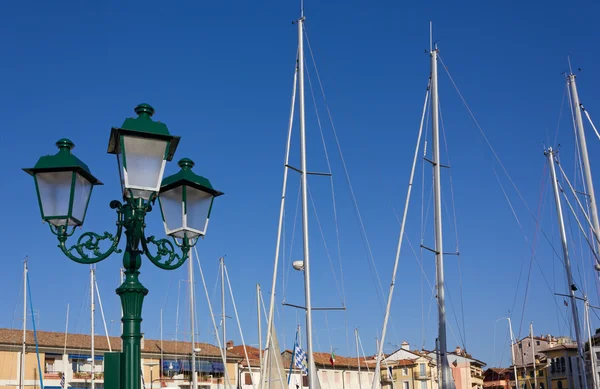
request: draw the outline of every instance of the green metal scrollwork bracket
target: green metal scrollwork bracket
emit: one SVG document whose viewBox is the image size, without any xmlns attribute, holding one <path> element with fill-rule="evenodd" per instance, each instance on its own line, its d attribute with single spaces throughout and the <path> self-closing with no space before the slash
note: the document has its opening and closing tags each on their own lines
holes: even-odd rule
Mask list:
<svg viewBox="0 0 600 389">
<path fill-rule="evenodd" d="M 110 204 L 111 209 L 116 209 L 117 215 L 117 231 L 115 235 L 107 232 L 103 234 L 99 234 L 92 232 L 84 232 L 78 239 L 76 244 L 68 248 L 66 242 L 69 237 L 73 235 L 75 228 L 69 231 L 67 226 L 54 226 L 50 224 L 50 229 L 53 234 L 56 235 L 59 242 L 58 246 L 69 259 L 82 264 L 93 264 L 102 261 L 112 254 L 122 252 L 118 249 L 123 227 L 123 216 L 122 205 L 119 201 L 113 200 Z M 100 243 L 106 239 L 112 242 L 111 246 L 104 253 L 100 250 Z M 88 254 L 90 251 L 92 255 Z"/>
<path fill-rule="evenodd" d="M 189 239 L 184 239 L 180 245 L 176 240 L 174 245 L 172 241 L 168 239 L 162 239 L 156 240 L 154 236 L 150 236 L 150 237 L 142 239 L 142 244 L 145 255 L 158 267 L 165 270 L 175 270 L 184 264 L 188 256 L 189 250 L 195 245 L 197 240 L 194 240 L 191 244 Z M 157 250 L 157 254 L 153 255 L 148 248 L 148 244 L 152 244 L 156 246 Z M 175 244 L 176 245 L 181 248 L 181 255 L 175 252 Z"/>
</svg>

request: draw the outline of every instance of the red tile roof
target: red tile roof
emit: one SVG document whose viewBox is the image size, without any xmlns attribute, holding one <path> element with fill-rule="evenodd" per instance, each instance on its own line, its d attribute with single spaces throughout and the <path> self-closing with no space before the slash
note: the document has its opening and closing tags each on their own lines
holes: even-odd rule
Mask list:
<svg viewBox="0 0 600 389">
<path fill-rule="evenodd" d="M 65 344 L 65 334 L 57 332 L 37 331 L 37 336 L 39 347 L 46 348 L 55 348 L 63 351 Z M 66 346 L 69 351 L 78 350 L 86 351 L 91 349 L 91 336 L 84 334 L 67 334 L 67 342 Z M 0 328 L 0 345 L 5 346 L 21 347 L 22 337 L 22 330 L 18 329 L 12 329 Z M 184 355 L 190 355 L 192 351 L 191 343 L 180 341 L 163 341 L 163 353 L 167 354 Z M 220 349 L 213 345 L 206 343 L 196 343 L 196 348 L 201 348 L 200 356 L 217 357 L 221 356 Z M 142 353 L 154 353 L 159 354 L 161 351 L 161 340 L 144 339 Z M 106 337 L 96 335 L 94 341 L 96 350 L 100 353 L 109 351 L 108 342 Z M 121 351 L 121 337 L 109 337 L 111 346 L 113 351 Z M 33 331 L 27 331 L 26 342 L 28 347 L 35 347 Z M 234 359 L 241 359 L 240 355 L 234 352 L 228 351 L 228 357 Z"/>
<path fill-rule="evenodd" d="M 358 368 L 358 362 L 356 357 L 347 357 L 343 356 L 335 355 L 335 363 L 333 366 L 330 362 L 331 353 L 319 352 L 313 353 L 315 365 L 325 367 L 331 367 L 335 368 L 337 367 L 344 368 L 342 367 L 351 368 Z M 360 359 L 361 368 L 370 368 L 376 362 L 373 360 L 365 360 L 362 356 Z M 284 365 L 290 363 L 290 359 L 292 355 L 292 350 L 286 350 L 282 353 L 284 360 Z"/>
<path fill-rule="evenodd" d="M 250 362 L 251 367 L 260 367 L 260 354 L 265 352 L 255 347 L 246 345 L 246 350 L 248 354 L 248 358 Z M 241 363 L 243 366 L 247 367 L 248 365 L 245 354 L 243 345 L 239 345 L 228 349 L 228 352 L 232 352 L 236 354 L 241 356 L 243 359 Z"/>
</svg>

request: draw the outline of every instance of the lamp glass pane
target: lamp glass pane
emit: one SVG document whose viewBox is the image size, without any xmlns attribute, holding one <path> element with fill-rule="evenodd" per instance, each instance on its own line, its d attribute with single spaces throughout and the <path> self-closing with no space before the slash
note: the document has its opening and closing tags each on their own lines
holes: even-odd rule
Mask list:
<svg viewBox="0 0 600 389">
<path fill-rule="evenodd" d="M 38 194 L 42 207 L 42 211 L 44 218 L 53 217 L 62 217 L 62 219 L 48 221 L 53 224 L 58 225 L 65 225 L 67 216 L 68 216 L 72 178 L 73 171 L 64 171 L 62 172 L 44 172 L 35 174 L 38 190 Z"/>
<path fill-rule="evenodd" d="M 120 182 L 121 187 L 121 191 L 123 194 L 125 189 L 124 176 L 124 169 L 122 161 L 122 156 L 121 152 L 116 152 L 118 167 Z"/>
<path fill-rule="evenodd" d="M 167 141 L 128 136 L 124 136 L 123 141 L 125 157 L 123 174 L 126 189 L 139 189 L 137 193 L 142 197 L 147 198 L 151 192 L 158 192 L 161 183 L 165 165 L 164 161 L 165 153 L 168 143 Z"/>
<path fill-rule="evenodd" d="M 160 194 L 159 199 L 165 225 L 166 233 L 169 234 L 169 232 L 183 227 L 183 195 L 182 197 L 183 187 L 179 186 L 164 192 Z"/>
<path fill-rule="evenodd" d="M 75 184 L 72 213 L 72 217 L 78 220 L 82 223 L 85 215 L 88 203 L 89 198 L 91 194 L 92 186 L 91 182 L 82 176 L 78 173 L 76 173 Z"/>
<path fill-rule="evenodd" d="M 187 227 L 201 232 L 204 234 L 209 215 L 211 205 L 213 197 L 213 195 L 198 189 L 187 187 L 186 197 L 187 213 Z"/>
</svg>

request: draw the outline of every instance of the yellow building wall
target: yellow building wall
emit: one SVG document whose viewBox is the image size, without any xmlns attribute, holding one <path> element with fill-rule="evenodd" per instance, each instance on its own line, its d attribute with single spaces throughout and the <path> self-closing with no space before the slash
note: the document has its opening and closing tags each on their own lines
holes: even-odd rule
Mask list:
<svg viewBox="0 0 600 389">
<path fill-rule="evenodd" d="M 25 363 L 25 380 L 35 380 L 39 379 L 38 365 L 37 360 L 37 355 L 34 351 L 26 354 Z M 39 354 L 40 360 L 40 364 L 42 364 L 42 369 L 44 369 L 43 361 L 45 360 L 45 356 L 44 352 Z M 43 370 L 42 373 L 43 375 Z"/>
<path fill-rule="evenodd" d="M 16 379 L 18 375 L 18 369 L 17 369 L 19 358 L 19 354 L 16 352 L 4 351 L 0 351 L 0 379 L 4 380 L 11 379 Z"/>
<path fill-rule="evenodd" d="M 150 384 L 150 379 L 156 380 L 156 379 L 160 378 L 160 359 L 152 359 L 144 358 L 143 365 L 143 373 L 144 379 L 145 381 L 146 379 L 148 387 Z M 149 367 L 151 366 L 146 366 L 147 363 L 157 363 L 157 365 L 155 366 Z M 151 375 L 151 370 L 152 372 L 152 378 Z"/>
<path fill-rule="evenodd" d="M 227 363 L 226 366 L 229 382 L 230 385 L 235 385 L 236 381 L 236 374 L 237 376 L 236 367 L 238 365 L 231 363 Z"/>
</svg>

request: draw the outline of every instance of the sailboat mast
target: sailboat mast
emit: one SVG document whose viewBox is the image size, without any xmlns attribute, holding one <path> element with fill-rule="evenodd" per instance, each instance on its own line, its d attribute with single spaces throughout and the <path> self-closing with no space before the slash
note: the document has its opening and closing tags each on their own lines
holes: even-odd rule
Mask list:
<svg viewBox="0 0 600 389">
<path fill-rule="evenodd" d="M 196 372 L 195 331 L 195 301 L 193 268 L 192 251 L 191 249 L 188 254 L 189 270 L 189 278 L 190 308 L 191 334 L 191 371 L 192 385 L 193 389 L 197 389 L 198 387 L 197 376 Z"/>
<path fill-rule="evenodd" d="M 163 310 L 161 307 L 160 314 L 160 362 L 159 373 L 160 383 L 162 386 L 162 378 L 164 362 L 164 357 L 163 352 L 164 348 L 163 343 Z M 152 387 L 152 382 L 151 385 Z"/>
<path fill-rule="evenodd" d="M 91 371 L 91 389 L 95 389 L 95 303 L 94 272 L 94 265 L 90 265 L 90 321 L 91 343 L 91 355 L 90 359 Z"/>
<path fill-rule="evenodd" d="M 587 327 L 588 342 L 590 353 L 590 360 L 591 364 L 593 389 L 598 389 L 597 383 L 596 360 L 596 355 L 593 351 L 593 339 L 591 333 L 591 325 L 589 313 L 589 309 L 590 305 L 586 295 L 584 300 L 585 304 L 584 307 L 585 319 Z"/>
<path fill-rule="evenodd" d="M 510 317 L 507 317 L 509 328 L 511 343 L 511 355 L 513 367 L 513 371 L 515 378 L 516 388 L 520 388 L 519 384 L 518 375 L 515 356 L 514 347 L 515 344 L 516 346 L 516 340 L 515 340 L 512 328 L 512 323 Z"/>
<path fill-rule="evenodd" d="M 584 130 L 578 93 L 576 83 L 576 76 L 571 73 L 568 77 L 568 82 L 572 98 L 573 108 L 575 119 L 577 135 L 582 161 L 587 193 L 589 197 L 589 202 L 592 224 L 596 234 L 600 234 L 600 224 L 593 182 L 588 153 L 586 138 Z M 598 252 L 598 247 L 596 243 L 596 252 Z"/>
<path fill-rule="evenodd" d="M 24 389 L 25 385 L 25 364 L 26 342 L 26 335 L 27 301 L 27 274 L 28 270 L 27 263 L 27 257 L 24 261 L 23 278 L 23 322 L 22 347 L 20 369 L 20 381 L 19 385 L 20 389 Z"/>
<path fill-rule="evenodd" d="M 359 349 L 359 343 L 358 332 L 358 328 L 355 328 L 355 337 L 356 347 L 357 357 L 358 369 L 358 373 L 359 389 L 362 389 L 361 372 L 361 365 Z"/>
<path fill-rule="evenodd" d="M 260 297 L 261 291 L 260 284 L 256 284 L 257 311 L 258 328 L 258 332 L 259 364 L 259 371 L 263 372 L 262 371 L 263 362 L 262 347 L 262 343 L 261 310 L 261 302 Z"/>
<path fill-rule="evenodd" d="M 535 347 L 533 331 L 533 324 L 531 321 L 530 326 L 530 338 L 532 350 L 533 372 L 534 370 L 534 383 L 536 389 L 538 387 L 537 380 L 536 358 L 535 351 Z"/>
<path fill-rule="evenodd" d="M 444 363 L 445 358 L 447 358 L 446 324 L 444 280 L 443 247 L 442 226 L 441 184 L 440 173 L 440 152 L 439 129 L 438 94 L 437 58 L 438 52 L 437 47 L 432 49 L 430 54 L 431 60 L 431 88 L 432 136 L 433 185 L 434 197 L 434 217 L 435 239 L 436 267 L 437 282 L 438 316 L 438 333 L 440 360 Z M 447 388 L 447 369 L 441 368 L 441 377 L 442 389 Z"/>
<path fill-rule="evenodd" d="M 227 348 L 226 329 L 225 294 L 225 276 L 224 269 L 225 271 L 224 258 L 222 257 L 220 258 L 221 280 L 221 291 L 222 313 L 222 327 L 223 345 L 224 361 L 226 361 Z"/>
<path fill-rule="evenodd" d="M 317 389 L 315 365 L 313 359 L 312 312 L 311 294 L 310 263 L 308 226 L 308 210 L 306 148 L 305 113 L 304 78 L 304 58 L 303 35 L 304 16 L 302 10 L 300 19 L 298 21 L 298 62 L 299 84 L 298 88 L 299 92 L 299 121 L 300 143 L 301 175 L 302 215 L 303 248 L 304 256 L 304 276 L 305 296 L 306 318 L 306 335 L 308 360 L 309 380 L 309 389 Z"/>
<path fill-rule="evenodd" d="M 579 357 L 578 359 L 579 363 L 581 378 L 579 382 L 583 389 L 587 389 L 587 378 L 585 372 L 583 356 L 583 343 L 579 318 L 575 294 L 575 286 L 572 274 L 569 253 L 567 243 L 567 239 L 562 208 L 554 161 L 554 150 L 550 147 L 545 153 L 549 161 L 553 189 L 556 206 L 559 229 L 563 251 L 563 255 L 569 291 L 569 296 L 571 304 L 572 314 L 576 337 Z"/>
</svg>

